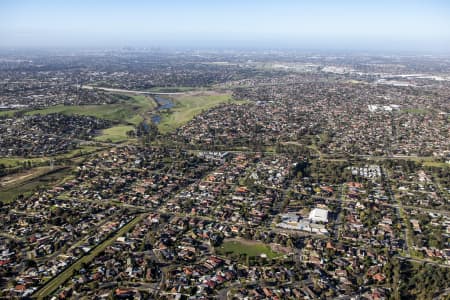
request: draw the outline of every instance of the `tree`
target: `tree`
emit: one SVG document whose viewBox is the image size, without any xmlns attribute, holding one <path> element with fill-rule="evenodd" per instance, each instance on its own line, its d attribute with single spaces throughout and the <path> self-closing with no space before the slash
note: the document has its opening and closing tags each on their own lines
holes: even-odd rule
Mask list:
<svg viewBox="0 0 450 300">
<path fill-rule="evenodd" d="M 29 269 L 27 268 L 33 268 L 37 266 L 37 264 L 34 260 L 30 259 L 25 259 L 23 262 L 23 263 L 25 267 L 25 268 Z"/>
</svg>

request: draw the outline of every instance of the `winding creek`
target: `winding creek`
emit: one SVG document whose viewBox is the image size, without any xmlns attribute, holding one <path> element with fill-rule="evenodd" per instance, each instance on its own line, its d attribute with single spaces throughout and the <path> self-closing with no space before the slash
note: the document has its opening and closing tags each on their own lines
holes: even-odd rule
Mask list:
<svg viewBox="0 0 450 300">
<path fill-rule="evenodd" d="M 157 103 L 158 107 L 156 110 L 158 113 L 152 115 L 151 119 L 154 124 L 159 124 L 161 120 L 161 116 L 159 113 L 160 111 L 174 107 L 175 104 L 174 103 L 171 99 L 165 98 L 158 95 L 155 95 L 154 98 Z"/>
</svg>

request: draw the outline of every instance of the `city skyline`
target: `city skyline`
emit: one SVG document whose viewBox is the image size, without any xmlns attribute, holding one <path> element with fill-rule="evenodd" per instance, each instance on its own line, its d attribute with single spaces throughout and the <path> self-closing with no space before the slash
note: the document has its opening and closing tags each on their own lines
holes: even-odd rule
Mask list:
<svg viewBox="0 0 450 300">
<path fill-rule="evenodd" d="M 36 47 L 52 48 L 57 47 L 145 47 L 250 48 L 284 48 L 339 50 L 376 50 L 446 52 L 450 49 L 450 5 L 444 1 L 381 1 L 366 3 L 355 1 L 318 1 L 312 4 L 301 1 L 247 1 L 243 3 L 236 1 L 217 2 L 199 1 L 167 1 L 163 2 L 129 1 L 97 1 L 93 4 L 86 1 L 69 1 L 59 2 L 47 1 L 3 1 L 0 5 L 0 28 L 1 48 Z"/>
</svg>

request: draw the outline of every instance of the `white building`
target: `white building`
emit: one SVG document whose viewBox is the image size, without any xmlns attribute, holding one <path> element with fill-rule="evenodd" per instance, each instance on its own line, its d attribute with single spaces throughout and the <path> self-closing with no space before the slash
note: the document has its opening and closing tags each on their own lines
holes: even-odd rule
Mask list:
<svg viewBox="0 0 450 300">
<path fill-rule="evenodd" d="M 318 208 L 314 208 L 310 213 L 309 216 L 309 220 L 313 222 L 322 222 L 327 223 L 328 221 L 328 210 Z"/>
</svg>

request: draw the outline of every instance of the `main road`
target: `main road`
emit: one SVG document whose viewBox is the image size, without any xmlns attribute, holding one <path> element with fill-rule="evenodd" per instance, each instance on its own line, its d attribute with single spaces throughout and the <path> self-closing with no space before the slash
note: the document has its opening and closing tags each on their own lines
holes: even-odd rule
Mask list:
<svg viewBox="0 0 450 300">
<path fill-rule="evenodd" d="M 86 85 L 84 85 L 80 88 L 91 90 L 96 89 L 110 92 L 129 93 L 137 94 L 152 95 L 180 95 L 185 94 L 182 92 L 160 92 L 142 91 L 134 90 L 120 89 L 103 87 L 99 87 Z"/>
</svg>

